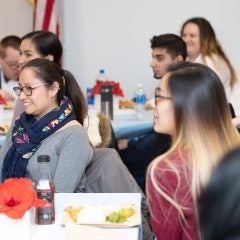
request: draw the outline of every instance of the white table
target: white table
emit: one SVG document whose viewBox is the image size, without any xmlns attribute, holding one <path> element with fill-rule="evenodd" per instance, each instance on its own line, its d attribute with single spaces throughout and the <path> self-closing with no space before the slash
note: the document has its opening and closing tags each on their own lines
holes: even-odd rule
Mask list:
<svg viewBox="0 0 240 240">
<path fill-rule="evenodd" d="M 63 227 L 60 223 L 63 212 L 66 207 L 71 205 L 92 204 L 136 204 L 140 210 L 141 202 L 141 193 L 56 193 L 55 196 L 55 210 L 56 212 L 55 223 L 51 225 L 39 225 L 33 224 L 30 229 L 31 229 L 31 238 L 23 240 L 50 240 L 54 239 L 61 240 L 73 240 L 86 239 L 97 240 L 101 239 L 108 240 L 136 240 L 141 239 L 141 235 L 139 233 L 139 227 L 120 229 L 99 228 L 95 227 L 77 225 L 75 231 L 74 236 L 68 234 L 70 229 L 67 227 Z M 29 229 L 25 229 L 26 231 L 30 231 Z M 15 236 L 17 240 L 17 232 Z M 7 237 L 11 240 L 15 239 Z M 99 237 L 104 235 L 104 238 Z M 13 229 L 14 232 L 14 226 Z"/>
</svg>

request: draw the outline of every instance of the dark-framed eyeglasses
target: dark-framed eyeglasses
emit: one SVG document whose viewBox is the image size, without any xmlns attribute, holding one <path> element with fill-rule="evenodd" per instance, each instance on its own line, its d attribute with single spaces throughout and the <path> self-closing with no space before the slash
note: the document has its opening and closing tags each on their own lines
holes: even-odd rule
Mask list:
<svg viewBox="0 0 240 240">
<path fill-rule="evenodd" d="M 44 83 L 33 87 L 29 86 L 21 87 L 13 87 L 13 89 L 16 95 L 19 96 L 20 96 L 21 92 L 22 92 L 27 96 L 31 96 L 32 94 L 33 89 L 46 85 L 49 85 L 46 83 Z"/>
<path fill-rule="evenodd" d="M 172 100 L 172 98 L 168 96 L 164 96 L 160 94 L 160 88 L 158 87 L 156 88 L 155 89 L 155 107 L 159 101 L 164 100 Z"/>
</svg>

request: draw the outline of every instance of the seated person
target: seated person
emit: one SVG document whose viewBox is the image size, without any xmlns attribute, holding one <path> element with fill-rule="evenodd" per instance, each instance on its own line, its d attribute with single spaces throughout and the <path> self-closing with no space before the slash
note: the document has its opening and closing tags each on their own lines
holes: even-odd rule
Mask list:
<svg viewBox="0 0 240 240">
<path fill-rule="evenodd" d="M 176 239 L 189 240 L 199 239 L 196 211 L 197 201 L 202 189 L 207 185 L 212 171 L 219 161 L 221 157 L 233 149 L 240 146 L 240 137 L 231 120 L 231 116 L 223 84 L 217 75 L 208 67 L 202 64 L 183 62 L 171 66 L 167 74 L 165 74 L 155 92 L 154 117 L 154 127 L 155 131 L 168 134 L 172 136 L 172 144 L 170 149 L 166 153 L 155 158 L 150 164 L 147 173 L 147 194 L 149 202 L 151 217 L 151 224 L 157 239 L 165 239 L 172 240 Z"/>
<path fill-rule="evenodd" d="M 225 240 L 229 239 L 234 240 L 240 239 L 240 230 L 239 226 L 240 218 L 240 209 L 239 205 L 240 201 L 240 174 L 239 176 L 240 168 L 240 149 L 238 148 L 228 154 L 222 159 L 217 167 L 214 171 L 210 180 L 207 186 L 202 193 L 198 202 L 200 224 L 202 235 L 204 236 L 204 240 Z"/>
<path fill-rule="evenodd" d="M 27 177 L 37 182 L 37 156 L 47 153 L 50 157 L 50 169 L 55 185 L 56 192 L 77 192 L 84 191 L 85 185 L 85 171 L 86 167 L 92 159 L 93 153 L 92 147 L 90 146 L 86 130 L 83 127 L 83 122 L 87 112 L 86 102 L 80 89 L 77 83 L 74 79 L 70 79 L 58 65 L 46 59 L 42 59 L 38 58 L 30 61 L 24 66 L 20 74 L 19 81 L 19 87 L 13 88 L 24 106 L 24 111 L 15 122 L 13 128 L 9 131 L 5 142 L 0 151 L 0 183 L 8 178 L 17 177 Z"/>
<path fill-rule="evenodd" d="M 61 60 L 62 54 L 62 45 L 58 37 L 54 33 L 47 31 L 32 31 L 23 36 L 20 41 L 20 47 L 19 70 L 32 59 L 40 58 L 47 59 L 54 62 L 59 65 Z M 89 136 L 92 146 L 97 147 L 105 147 L 109 146 L 113 143 L 114 135 L 111 134 L 111 127 L 107 121 L 106 121 L 102 115 L 99 119 L 95 116 L 91 117 L 89 112 L 88 116 L 90 117 L 90 124 L 88 119 L 85 120 L 85 125 L 88 131 L 91 136 Z M 13 122 L 24 110 L 22 102 L 18 100 L 14 109 Z M 68 71 L 64 69 L 64 74 L 68 76 L 73 82 L 77 82 L 76 81 L 73 75 Z M 96 129 L 95 126 L 97 121 L 100 125 L 104 126 L 100 129 Z M 105 129 L 104 135 L 98 132 L 102 129 Z M 74 91 L 74 88 L 70 90 L 70 91 Z M 109 135 L 112 136 L 110 140 Z"/>
<path fill-rule="evenodd" d="M 0 63 L 1 67 L 0 72 L 0 93 L 3 98 L 7 101 L 13 101 L 17 98 L 13 91 L 13 87 L 17 86 L 17 83 L 19 75 L 18 62 L 20 55 L 19 50 L 20 42 L 20 38 L 16 36 L 8 36 L 4 38 L 3 38 L 0 43 Z"/>
<path fill-rule="evenodd" d="M 171 139 L 169 135 L 160 133 L 155 133 L 157 132 L 153 131 L 152 132 L 139 138 L 127 140 L 125 139 L 119 141 L 119 153 L 124 162 L 137 181 L 144 191 L 145 187 L 145 174 L 147 167 L 151 160 L 155 158 L 155 157 L 164 153 L 169 149 L 171 143 Z M 152 58 L 151 65 L 152 71 L 153 69 L 154 78 L 158 80 L 161 79 L 166 72 L 169 65 L 175 63 L 180 62 L 185 60 L 187 56 L 187 51 L 186 46 L 183 40 L 179 36 L 172 34 L 162 34 L 164 35 L 154 36 L 151 40 Z"/>
</svg>

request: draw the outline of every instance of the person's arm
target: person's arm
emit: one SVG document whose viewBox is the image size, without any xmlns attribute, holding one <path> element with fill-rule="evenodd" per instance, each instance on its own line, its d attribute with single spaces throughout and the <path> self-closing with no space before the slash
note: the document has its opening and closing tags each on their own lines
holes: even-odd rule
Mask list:
<svg viewBox="0 0 240 240">
<path fill-rule="evenodd" d="M 88 139 L 85 129 L 79 127 L 69 135 L 65 138 L 61 145 L 61 148 L 59 153 L 59 157 L 54 177 L 55 188 L 56 192 L 75 192 L 80 183 L 86 167 L 92 158 L 93 152 Z"/>
</svg>

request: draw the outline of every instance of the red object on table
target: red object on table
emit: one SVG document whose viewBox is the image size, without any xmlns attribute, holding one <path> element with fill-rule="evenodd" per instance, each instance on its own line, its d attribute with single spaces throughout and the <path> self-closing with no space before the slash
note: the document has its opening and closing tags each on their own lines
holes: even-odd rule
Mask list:
<svg viewBox="0 0 240 240">
<path fill-rule="evenodd" d="M 6 105 L 7 103 L 4 98 L 0 95 L 0 105 Z"/>
<path fill-rule="evenodd" d="M 101 85 L 104 84 L 108 84 L 113 86 L 113 94 L 114 96 L 118 96 L 123 97 L 124 95 L 123 91 L 120 86 L 120 83 L 109 80 L 104 81 L 98 80 L 97 79 L 95 86 L 94 85 L 92 95 L 98 94 L 100 93 Z"/>
</svg>

